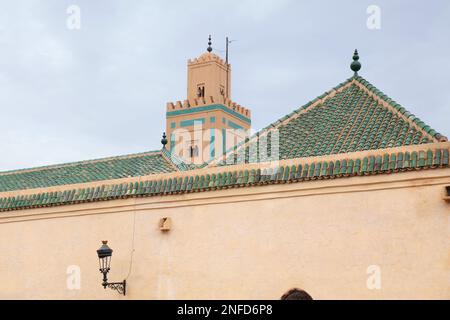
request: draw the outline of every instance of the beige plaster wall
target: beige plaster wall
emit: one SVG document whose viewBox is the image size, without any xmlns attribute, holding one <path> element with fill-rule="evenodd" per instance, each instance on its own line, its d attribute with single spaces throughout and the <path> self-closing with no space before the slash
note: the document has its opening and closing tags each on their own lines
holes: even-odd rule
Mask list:
<svg viewBox="0 0 450 320">
<path fill-rule="evenodd" d="M 395 174 L 346 178 L 158 197 L 132 199 L 0 213 L 0 299 L 20 298 L 95 299 L 277 299 L 291 287 L 302 287 L 316 299 L 449 299 L 450 256 L 449 223 L 450 203 L 443 200 L 444 187 L 450 184 L 450 169 L 439 169 Z M 107 240 L 114 251 L 110 281 L 120 281 L 128 276 L 128 294 L 124 297 L 111 290 L 102 289 L 96 253 L 101 240 Z M 371 264 L 381 267 L 381 290 L 369 290 L 366 285 L 367 269 Z M 67 268 L 72 265 L 79 266 L 81 271 L 81 290 L 69 290 Z M 158 222 L 161 217 L 172 217 L 173 229 L 166 234 L 158 230 Z"/>
</svg>

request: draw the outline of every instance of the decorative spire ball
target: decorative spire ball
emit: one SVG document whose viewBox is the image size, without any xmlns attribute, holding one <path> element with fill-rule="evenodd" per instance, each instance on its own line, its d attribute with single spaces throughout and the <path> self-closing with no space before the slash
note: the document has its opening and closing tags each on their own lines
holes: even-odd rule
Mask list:
<svg viewBox="0 0 450 320">
<path fill-rule="evenodd" d="M 165 132 L 164 131 L 161 142 L 163 146 L 163 148 L 165 148 L 168 142 L 167 137 Z"/>
<path fill-rule="evenodd" d="M 350 66 L 352 71 L 354 71 L 354 76 L 357 76 L 358 74 L 358 72 L 361 68 L 361 63 L 357 60 L 359 60 L 359 57 L 357 49 L 356 48 L 353 57 L 353 61 Z"/>
<path fill-rule="evenodd" d="M 209 35 L 208 47 L 207 50 L 208 52 L 212 52 L 212 50 L 213 50 L 211 46 L 212 44 L 211 39 L 211 35 Z"/>
</svg>

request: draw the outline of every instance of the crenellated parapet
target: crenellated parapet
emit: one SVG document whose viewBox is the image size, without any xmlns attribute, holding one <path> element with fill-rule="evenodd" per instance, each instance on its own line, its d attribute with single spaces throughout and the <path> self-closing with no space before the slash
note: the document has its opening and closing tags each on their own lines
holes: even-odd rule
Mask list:
<svg viewBox="0 0 450 320">
<path fill-rule="evenodd" d="M 227 64 L 221 57 L 213 53 L 210 53 L 208 52 L 201 55 L 197 58 L 191 59 L 188 60 L 188 66 L 190 65 L 201 64 L 209 62 L 216 62 L 224 66 L 228 65 Z"/>
<path fill-rule="evenodd" d="M 168 112 L 183 110 L 192 109 L 217 104 L 223 105 L 231 110 L 240 114 L 247 118 L 251 118 L 251 113 L 250 109 L 245 108 L 238 104 L 225 97 L 220 97 L 206 96 L 208 97 L 203 97 L 195 99 L 190 99 L 182 101 L 171 102 L 167 103 L 166 110 Z"/>
</svg>

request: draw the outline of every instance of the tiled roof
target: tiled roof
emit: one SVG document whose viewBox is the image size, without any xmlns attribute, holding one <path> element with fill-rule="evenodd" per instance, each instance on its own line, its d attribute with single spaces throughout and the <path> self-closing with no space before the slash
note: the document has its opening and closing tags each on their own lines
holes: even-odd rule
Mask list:
<svg viewBox="0 0 450 320">
<path fill-rule="evenodd" d="M 232 159 L 238 159 L 239 163 L 256 162 L 255 154 L 248 155 L 249 145 L 262 143 L 260 137 L 270 134 L 277 128 L 280 135 L 280 160 L 305 158 L 370 150 L 378 150 L 374 156 L 361 159 L 314 163 L 314 158 L 307 159 L 310 163 L 293 167 L 282 167 L 276 172 L 262 172 L 258 170 L 233 171 L 233 166 L 226 172 L 215 175 L 204 174 L 195 176 L 189 170 L 202 168 L 207 165 L 214 166 L 214 162 L 198 166 L 185 163 L 165 149 L 159 151 L 52 166 L 5 172 L 0 172 L 0 192 L 68 185 L 182 171 L 179 177 L 156 180 L 150 180 L 132 184 L 105 182 L 101 187 L 79 188 L 58 192 L 46 192 L 29 195 L 13 196 L 0 199 L 0 211 L 103 200 L 137 196 L 147 196 L 210 190 L 233 187 L 248 186 L 286 181 L 295 182 L 312 179 L 324 179 L 332 177 L 385 173 L 424 168 L 449 167 L 449 150 L 427 150 L 425 144 L 447 141 L 447 139 L 410 113 L 359 76 L 355 76 L 265 128 L 244 143 L 236 147 L 235 150 L 246 150 L 245 157 L 238 151 L 236 156 L 233 149 L 228 155 Z M 384 149 L 411 145 L 424 145 L 423 152 L 402 152 L 380 156 Z"/>
<path fill-rule="evenodd" d="M 204 165 L 197 165 L 193 163 L 184 161 L 182 158 L 169 151 L 164 147 L 161 151 L 162 154 L 180 171 L 192 170 L 198 168 L 202 167 Z"/>
<path fill-rule="evenodd" d="M 213 174 L 197 174 L 203 170 L 182 172 L 178 177 L 148 180 L 139 182 L 103 185 L 97 187 L 73 189 L 59 192 L 49 192 L 0 198 L 0 211 L 6 211 L 55 206 L 137 197 L 146 197 L 162 195 L 180 194 L 203 191 L 211 191 L 219 189 L 237 188 L 271 184 L 287 183 L 357 176 L 381 174 L 426 169 L 449 168 L 449 149 L 424 149 L 417 151 L 393 152 L 359 158 L 348 158 L 331 161 L 312 161 L 301 164 L 281 166 L 275 168 L 263 169 L 233 170 L 233 167 L 224 167 L 224 172 Z"/>
<path fill-rule="evenodd" d="M 229 153 L 227 164 L 233 163 L 233 159 L 239 162 L 253 162 L 260 161 L 256 152 L 258 143 L 266 143 L 259 138 L 274 129 L 278 129 L 279 137 L 279 159 L 289 159 L 327 155 L 421 144 L 442 141 L 447 141 L 444 137 L 373 86 L 361 77 L 357 76 L 349 79 L 343 83 L 265 128 L 249 139 L 243 148 L 244 144 Z M 271 148 L 270 139 L 267 139 L 267 150 Z M 253 154 L 248 150 L 255 150 Z"/>
<path fill-rule="evenodd" d="M 73 184 L 140 176 L 178 171 L 179 169 L 167 156 L 163 151 L 153 151 L 144 153 L 108 158 L 50 166 L 12 171 L 4 172 L 0 172 L 0 192 L 18 190 L 48 187 Z M 182 167 L 182 163 L 178 166 Z"/>
</svg>

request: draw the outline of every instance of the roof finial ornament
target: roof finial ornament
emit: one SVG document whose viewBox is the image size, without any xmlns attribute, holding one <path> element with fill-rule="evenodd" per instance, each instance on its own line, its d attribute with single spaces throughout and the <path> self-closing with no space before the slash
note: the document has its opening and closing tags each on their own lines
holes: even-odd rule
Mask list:
<svg viewBox="0 0 450 320">
<path fill-rule="evenodd" d="M 212 52 L 212 50 L 213 50 L 211 46 L 212 44 L 211 39 L 211 35 L 209 35 L 208 41 L 209 39 L 208 44 L 207 52 L 208 50 L 208 52 Z"/>
<path fill-rule="evenodd" d="M 165 132 L 164 131 L 161 142 L 163 146 L 164 150 L 165 149 L 168 142 L 168 140 Z"/>
<path fill-rule="evenodd" d="M 354 71 L 354 75 L 355 77 L 358 76 L 358 72 L 361 68 L 361 63 L 357 60 L 359 60 L 359 57 L 357 49 L 355 49 L 353 57 L 353 61 L 350 66 L 352 71 Z"/>
</svg>

